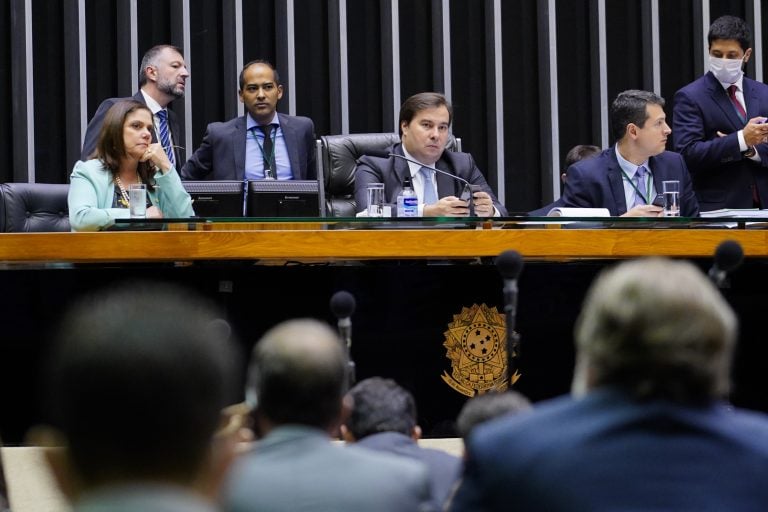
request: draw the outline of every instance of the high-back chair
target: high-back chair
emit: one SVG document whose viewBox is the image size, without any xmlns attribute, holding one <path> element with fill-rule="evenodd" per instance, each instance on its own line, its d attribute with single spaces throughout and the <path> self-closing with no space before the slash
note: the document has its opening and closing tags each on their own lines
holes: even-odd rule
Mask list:
<svg viewBox="0 0 768 512">
<path fill-rule="evenodd" d="M 69 185 L 65 184 L 21 183 L 2 183 L 0 187 L 0 226 L 4 232 L 63 232 L 70 231 L 67 200 Z"/>
</svg>

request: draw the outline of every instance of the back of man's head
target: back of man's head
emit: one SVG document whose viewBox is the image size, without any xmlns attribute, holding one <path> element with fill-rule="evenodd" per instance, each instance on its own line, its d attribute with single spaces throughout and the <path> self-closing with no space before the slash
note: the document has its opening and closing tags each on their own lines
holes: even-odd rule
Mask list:
<svg viewBox="0 0 768 512">
<path fill-rule="evenodd" d="M 715 40 L 734 40 L 738 41 L 741 48 L 745 51 L 751 47 L 752 34 L 749 25 L 742 19 L 738 17 L 730 15 L 725 15 L 718 18 L 711 24 L 708 34 L 708 44 L 710 47 Z"/>
<path fill-rule="evenodd" d="M 327 325 L 312 319 L 300 319 L 283 322 L 270 330 L 256 343 L 249 368 L 247 396 L 250 403 L 256 407 L 257 413 L 273 425 L 296 424 L 312 426 L 325 430 L 336 425 L 340 418 L 342 400 L 346 391 L 347 373 L 347 359 L 337 334 Z"/>
<path fill-rule="evenodd" d="M 580 393 L 589 388 L 605 385 L 620 386 L 638 399 L 661 398 L 689 404 L 704 403 L 724 396 L 729 390 L 729 372 L 737 326 L 735 315 L 718 291 L 700 271 L 689 262 L 652 258 L 625 262 L 602 273 L 588 293 L 576 327 L 577 365 L 573 392 Z"/>
<path fill-rule="evenodd" d="M 507 415 L 531 410 L 531 403 L 524 395 L 513 390 L 503 392 L 491 392 L 476 396 L 467 401 L 462 408 L 456 421 L 457 429 L 462 439 L 467 439 L 470 434 L 475 427 L 490 420 Z"/>
<path fill-rule="evenodd" d="M 208 303 L 191 295 L 189 290 L 155 282 L 121 287 L 89 296 L 69 310 L 58 332 L 46 373 L 45 394 L 46 413 L 51 425 L 63 435 L 77 480 L 86 488 L 131 481 L 157 481 L 191 484 L 200 474 L 209 452 L 221 409 L 230 401 L 235 357 L 226 323 Z"/>
<path fill-rule="evenodd" d="M 377 377 L 362 380 L 350 390 L 349 395 L 353 400 L 352 409 L 345 425 L 354 438 L 358 440 L 370 435 L 382 432 L 396 432 L 409 436 L 413 435 L 413 431 L 416 426 L 416 407 L 414 398 L 408 391 L 398 385 L 394 380 Z"/>
</svg>

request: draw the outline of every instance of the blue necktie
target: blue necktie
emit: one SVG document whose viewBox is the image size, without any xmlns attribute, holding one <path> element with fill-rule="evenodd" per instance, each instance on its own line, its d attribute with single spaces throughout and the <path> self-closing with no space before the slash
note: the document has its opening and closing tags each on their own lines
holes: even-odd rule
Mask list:
<svg viewBox="0 0 768 512">
<path fill-rule="evenodd" d="M 426 167 L 421 167 L 420 171 L 423 176 L 424 180 L 424 204 L 429 205 L 437 203 L 438 199 L 435 189 L 435 185 L 433 177 L 434 171 Z"/>
<path fill-rule="evenodd" d="M 633 208 L 640 205 L 646 205 L 648 192 L 646 183 L 647 169 L 643 166 L 639 166 L 636 171 L 635 175 L 633 179 L 636 185 L 635 198 L 632 206 Z"/>
<path fill-rule="evenodd" d="M 160 142 L 164 149 L 171 163 L 175 168 L 175 161 L 173 148 L 170 141 L 170 135 L 167 116 L 168 116 L 167 110 L 163 109 L 157 112 L 159 131 Z"/>
</svg>

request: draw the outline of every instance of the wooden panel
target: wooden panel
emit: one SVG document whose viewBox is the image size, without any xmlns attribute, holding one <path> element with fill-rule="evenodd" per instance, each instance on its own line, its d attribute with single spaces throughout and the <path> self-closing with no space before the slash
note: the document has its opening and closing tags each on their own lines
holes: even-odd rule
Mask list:
<svg viewBox="0 0 768 512">
<path fill-rule="evenodd" d="M 613 258 L 653 255 L 688 257 L 710 257 L 719 243 L 726 239 L 734 239 L 742 244 L 746 257 L 768 256 L 768 231 L 734 230 L 657 230 L 495 229 L 481 230 L 359 230 L 169 231 L 78 233 L 0 233 L 0 262 L 56 262 L 161 261 L 249 259 L 319 259 L 323 260 L 409 258 L 467 258 L 497 255 L 504 250 L 515 249 L 527 258 L 548 259 Z"/>
</svg>

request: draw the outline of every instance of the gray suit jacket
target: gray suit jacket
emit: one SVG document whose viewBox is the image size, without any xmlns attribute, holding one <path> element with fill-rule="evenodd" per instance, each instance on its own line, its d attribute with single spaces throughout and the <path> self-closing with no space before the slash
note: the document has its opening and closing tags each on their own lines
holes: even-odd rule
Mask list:
<svg viewBox="0 0 768 512">
<path fill-rule="evenodd" d="M 256 447 L 254 452 L 243 456 L 232 469 L 223 496 L 224 510 L 230 512 L 310 512 L 401 512 L 431 510 L 429 485 L 427 471 L 423 464 L 405 459 L 352 446 L 346 447 L 333 444 L 323 432 L 309 427 L 291 425 L 277 428 L 268 434 Z"/>
<path fill-rule="evenodd" d="M 355 198 L 358 212 L 365 210 L 367 206 L 367 186 L 371 183 L 384 183 L 385 199 L 387 203 L 394 204 L 401 190 L 404 177 L 409 174 L 408 162 L 402 159 L 391 157 L 366 156 L 360 157 L 355 174 Z M 490 195 L 496 208 L 502 216 L 507 216 L 507 209 L 499 202 L 476 165 L 471 155 L 467 153 L 444 151 L 442 156 L 435 164 L 436 168 L 460 177 L 472 184 L 477 185 Z M 439 198 L 450 196 L 460 197 L 464 186 L 461 182 L 448 176 L 437 173 L 436 178 Z M 403 155 L 401 144 L 398 143 L 388 149 L 386 153 L 392 153 Z"/>
<path fill-rule="evenodd" d="M 182 179 L 195 180 L 243 180 L 245 175 L 246 135 L 246 116 L 242 116 L 228 121 L 208 124 L 206 133 L 200 146 L 182 168 L 181 173 Z M 291 116 L 278 113 L 279 121 L 288 151 L 294 180 L 307 180 L 316 179 L 314 125 L 308 117 Z"/>
<path fill-rule="evenodd" d="M 133 97 L 117 98 L 110 98 L 102 102 L 87 127 L 82 147 L 80 160 L 87 161 L 91 156 L 95 150 L 99 135 L 106 113 L 112 105 L 121 100 L 128 100 L 132 99 L 138 101 L 143 104 L 146 104 L 143 94 L 139 90 Z M 183 139 L 176 114 L 171 109 L 167 109 L 169 126 L 174 145 L 183 145 Z M 178 148 L 174 148 L 174 153 L 176 161 L 176 168 L 178 169 L 184 161 Z M 156 134 L 152 129 L 152 142 L 157 142 Z"/>
</svg>

